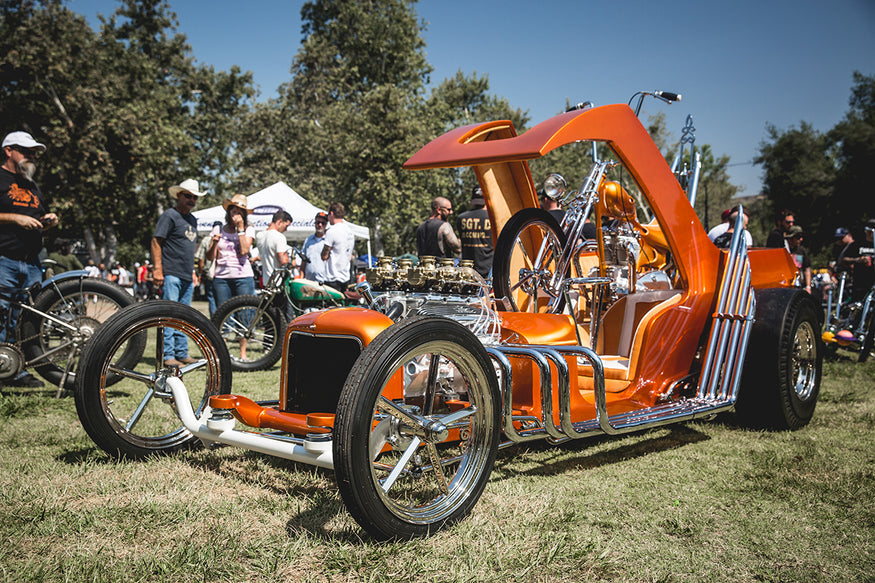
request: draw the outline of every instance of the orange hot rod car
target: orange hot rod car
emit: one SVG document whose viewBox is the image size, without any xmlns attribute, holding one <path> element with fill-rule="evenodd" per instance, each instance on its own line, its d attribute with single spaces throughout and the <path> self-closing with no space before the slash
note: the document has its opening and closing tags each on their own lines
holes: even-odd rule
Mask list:
<svg viewBox="0 0 875 583">
<path fill-rule="evenodd" d="M 171 302 L 147 302 L 120 312 L 98 330 L 82 357 L 75 405 L 87 433 L 109 454 L 137 458 L 198 444 L 228 444 L 334 470 L 343 501 L 359 524 L 377 539 L 421 536 L 467 516 L 482 493 L 500 446 L 541 439 L 557 442 L 707 417 L 732 409 L 742 424 L 793 429 L 808 423 L 819 393 L 822 356 L 819 307 L 793 284 L 797 270 L 785 249 L 746 249 L 740 219 L 729 250 L 720 250 L 709 239 L 679 182 L 631 108 L 622 104 L 570 111 L 550 119 L 517 136 L 510 122 L 500 121 L 457 128 L 426 145 L 404 164 L 409 170 L 472 166 L 487 201 L 496 247 L 492 289 L 469 266 L 423 259 L 417 266 L 385 260 L 367 272 L 368 283 L 360 286 L 369 306 L 338 308 L 302 314 L 283 330 L 259 322 L 249 343 L 284 342 L 278 401 L 263 403 L 232 393 L 229 354 L 223 334 L 196 310 Z M 579 192 L 564 192 L 554 178 L 549 194 L 563 200 L 568 211 L 562 224 L 537 207 L 536 191 L 527 163 L 557 148 L 581 141 L 599 143 L 609 157 L 597 159 Z M 163 345 L 172 334 L 183 334 L 197 363 L 179 368 L 163 367 Z M 152 348 L 137 366 L 123 366 L 119 359 L 128 343 L 144 341 Z M 595 221 L 595 238 L 585 238 L 582 228 L 591 215 Z"/>
</svg>

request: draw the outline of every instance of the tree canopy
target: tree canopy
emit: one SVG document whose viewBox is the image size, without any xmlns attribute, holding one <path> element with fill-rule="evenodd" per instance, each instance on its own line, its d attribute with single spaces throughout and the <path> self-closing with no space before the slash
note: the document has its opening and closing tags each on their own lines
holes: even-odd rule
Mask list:
<svg viewBox="0 0 875 583">
<path fill-rule="evenodd" d="M 210 67 L 195 67 L 184 36 L 175 31 L 176 19 L 166 2 L 155 0 L 124 0 L 99 31 L 92 30 L 83 18 L 66 8 L 60 0 L 11 0 L 3 4 L 0 26 L 0 119 L 4 119 L 4 130 L 26 129 L 49 146 L 41 160 L 39 180 L 53 210 L 61 216 L 61 234 L 86 237 L 94 260 L 113 259 L 119 233 L 124 233 L 129 253 L 141 259 L 157 215 L 168 203 L 167 187 L 189 177 L 197 177 L 207 190 L 217 189 L 219 197 L 228 178 L 235 126 L 253 93 L 251 74 L 235 70 L 217 73 Z"/>
<path fill-rule="evenodd" d="M 475 179 L 470 169 L 403 171 L 402 163 L 426 142 L 456 126 L 495 119 L 511 119 L 520 134 L 527 128 L 529 114 L 490 92 L 488 75 L 460 72 L 433 85 L 423 35 L 425 28 L 410 0 L 310 0 L 302 6 L 301 47 L 291 61 L 290 76 L 275 98 L 257 102 L 251 74 L 234 67 L 225 72 L 197 64 L 167 0 L 119 0 L 118 8 L 94 30 L 60 0 L 9 0 L 0 7 L 0 108 L 5 132 L 25 128 L 50 147 L 40 162 L 39 181 L 62 220 L 62 235 L 88 239 L 94 259 L 112 259 L 116 249 L 124 261 L 142 259 L 157 216 L 170 202 L 166 187 L 194 177 L 208 193 L 200 206 L 208 206 L 237 191 L 248 194 L 283 179 L 320 207 L 337 200 L 347 206 L 349 219 L 370 226 L 376 253 L 400 254 L 412 250 L 415 227 L 428 214 L 432 197 L 446 196 L 460 212 L 466 207 Z M 735 190 L 725 173 L 727 158 L 715 156 L 705 147 L 707 166 L 703 185 L 715 200 L 730 196 Z M 559 159 L 531 163 L 536 183 L 555 168 L 588 168 L 588 148 L 564 149 Z M 657 119 L 650 127 L 659 144 L 671 142 Z"/>
<path fill-rule="evenodd" d="M 830 257 L 834 230 L 841 226 L 855 230 L 867 219 L 875 217 L 875 198 L 868 195 L 875 178 L 875 77 L 855 72 L 853 78 L 849 108 L 843 120 L 828 132 L 818 132 L 806 121 L 782 131 L 769 123 L 767 127 L 767 137 L 760 145 L 755 163 L 763 167 L 764 192 L 767 202 L 766 208 L 769 219 L 783 209 L 794 210 L 796 220 L 805 230 L 805 243 L 822 264 Z"/>
</svg>

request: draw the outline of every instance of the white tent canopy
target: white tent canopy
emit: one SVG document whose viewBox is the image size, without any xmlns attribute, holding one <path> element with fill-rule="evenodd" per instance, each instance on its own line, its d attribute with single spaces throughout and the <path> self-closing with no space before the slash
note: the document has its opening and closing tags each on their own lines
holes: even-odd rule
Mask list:
<svg viewBox="0 0 875 583">
<path fill-rule="evenodd" d="M 286 210 L 292 217 L 292 222 L 285 234 L 288 240 L 303 241 L 314 232 L 314 223 L 315 215 L 322 210 L 308 202 L 284 182 L 279 182 L 262 190 L 247 196 L 249 206 L 252 210 L 248 217 L 249 224 L 255 228 L 256 232 L 266 230 L 271 221 L 273 214 L 278 210 Z M 215 221 L 225 222 L 225 209 L 219 205 L 192 213 L 197 221 L 198 233 L 202 235 L 209 233 Z M 368 241 L 368 255 L 371 255 L 369 228 L 346 222 L 356 238 Z"/>
<path fill-rule="evenodd" d="M 294 219 L 286 232 L 287 240 L 304 240 L 314 232 L 314 221 L 316 213 L 324 211 L 308 202 L 284 182 L 278 182 L 247 197 L 249 206 L 252 210 L 248 217 L 248 223 L 258 231 L 265 230 L 271 222 L 272 216 L 277 210 L 286 210 Z M 225 222 L 225 209 L 219 205 L 214 207 L 196 211 L 192 214 L 197 218 L 199 235 L 210 232 L 215 221 Z M 346 221 L 356 238 L 369 240 L 369 229 Z"/>
</svg>

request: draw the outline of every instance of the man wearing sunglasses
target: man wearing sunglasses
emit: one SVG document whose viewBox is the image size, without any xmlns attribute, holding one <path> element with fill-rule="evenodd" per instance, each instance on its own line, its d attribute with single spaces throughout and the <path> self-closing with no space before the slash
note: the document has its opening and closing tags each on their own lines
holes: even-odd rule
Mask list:
<svg viewBox="0 0 875 583">
<path fill-rule="evenodd" d="M 314 221 L 314 234 L 312 234 L 305 240 L 302 251 L 307 258 L 304 268 L 304 274 L 306 279 L 317 282 L 321 284 L 325 282 L 327 278 L 327 264 L 321 257 L 324 246 L 324 240 L 328 223 L 328 214 L 324 212 L 320 212 L 316 214 Z"/>
<path fill-rule="evenodd" d="M 46 148 L 25 131 L 17 131 L 9 134 L 2 140 L 2 148 L 5 159 L 0 170 L 0 294 L 7 297 L 19 294 L 42 279 L 41 265 L 38 256 L 43 246 L 42 237 L 43 230 L 58 225 L 58 217 L 53 213 L 49 213 L 40 190 L 33 180 L 36 168 L 36 159 Z M 7 314 L 0 326 L 0 343 L 11 337 L 19 315 L 5 299 L 0 298 L 0 312 Z M 18 377 L 5 383 L 13 386 L 40 387 L 44 384 L 26 371 Z"/>
<path fill-rule="evenodd" d="M 162 287 L 161 298 L 190 305 L 193 293 L 194 269 L 194 260 L 197 238 L 197 222 L 191 213 L 202 193 L 196 180 L 188 179 L 168 189 L 169 194 L 176 197 L 176 205 L 163 213 L 157 223 L 150 246 L 154 265 L 153 278 L 154 284 Z M 178 367 L 198 361 L 189 355 L 186 337 L 180 331 L 172 331 L 164 335 L 164 365 L 172 367 Z"/>
</svg>

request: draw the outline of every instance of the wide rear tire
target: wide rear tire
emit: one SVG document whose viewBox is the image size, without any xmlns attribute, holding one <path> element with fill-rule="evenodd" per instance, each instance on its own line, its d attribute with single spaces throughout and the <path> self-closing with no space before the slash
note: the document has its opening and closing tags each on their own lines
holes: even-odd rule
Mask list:
<svg viewBox="0 0 875 583">
<path fill-rule="evenodd" d="M 765 289 L 756 292 L 756 318 L 750 337 L 736 409 L 736 418 L 742 425 L 758 428 L 781 429 L 797 429 L 806 425 L 813 415 L 819 393 L 824 349 L 820 334 L 821 326 L 819 308 L 809 294 L 797 289 Z"/>
</svg>

